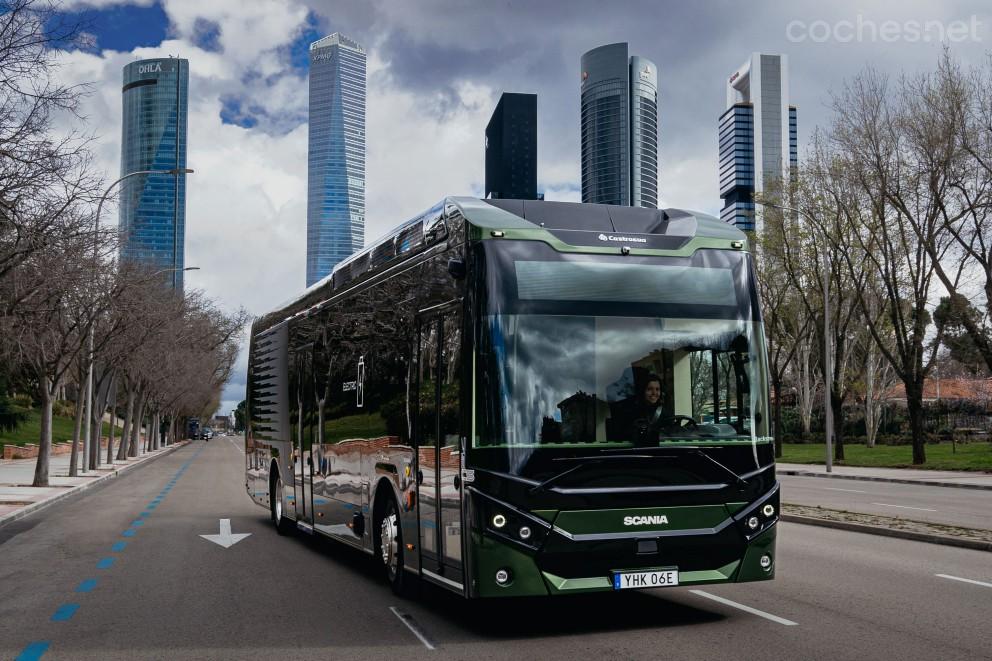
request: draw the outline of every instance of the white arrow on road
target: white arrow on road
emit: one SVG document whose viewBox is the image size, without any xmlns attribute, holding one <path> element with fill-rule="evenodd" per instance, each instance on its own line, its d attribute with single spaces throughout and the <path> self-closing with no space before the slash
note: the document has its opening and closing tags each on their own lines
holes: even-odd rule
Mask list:
<svg viewBox="0 0 992 661">
<path fill-rule="evenodd" d="M 252 533 L 244 533 L 232 534 L 230 519 L 219 519 L 219 534 L 201 535 L 200 536 L 225 548 L 229 548 L 238 542 L 249 536 Z"/>
</svg>

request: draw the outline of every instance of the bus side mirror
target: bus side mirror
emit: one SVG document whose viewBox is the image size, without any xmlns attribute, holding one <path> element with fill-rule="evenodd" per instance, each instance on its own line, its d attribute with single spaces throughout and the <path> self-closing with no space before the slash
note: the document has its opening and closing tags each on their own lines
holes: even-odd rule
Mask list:
<svg viewBox="0 0 992 661">
<path fill-rule="evenodd" d="M 459 280 L 464 279 L 467 273 L 466 265 L 464 260 L 452 258 L 447 261 L 447 271 L 454 279 Z"/>
</svg>

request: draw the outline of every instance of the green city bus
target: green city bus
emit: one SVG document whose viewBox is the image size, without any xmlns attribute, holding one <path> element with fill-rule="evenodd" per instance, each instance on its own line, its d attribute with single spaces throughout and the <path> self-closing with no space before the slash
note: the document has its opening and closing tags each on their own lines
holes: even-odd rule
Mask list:
<svg viewBox="0 0 992 661">
<path fill-rule="evenodd" d="M 744 233 L 711 217 L 694 212 L 572 203 L 449 197 L 337 266 L 331 275 L 253 324 L 249 355 L 246 444 L 246 490 L 253 500 L 268 509 L 277 530 L 327 536 L 373 555 L 398 593 L 417 578 L 470 598 L 545 595 L 773 579 L 779 494 L 769 422 L 765 344 L 752 260 Z"/>
</svg>

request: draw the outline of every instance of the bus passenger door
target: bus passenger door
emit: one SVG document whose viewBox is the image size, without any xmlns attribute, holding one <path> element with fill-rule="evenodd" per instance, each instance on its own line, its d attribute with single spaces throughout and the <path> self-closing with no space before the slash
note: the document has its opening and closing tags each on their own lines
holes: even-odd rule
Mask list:
<svg viewBox="0 0 992 661">
<path fill-rule="evenodd" d="M 419 536 L 423 570 L 448 583 L 462 586 L 461 559 L 461 509 L 458 477 L 461 465 L 460 404 L 460 368 L 461 328 L 459 307 L 449 307 L 438 315 L 420 319 L 419 325 L 417 445 L 418 471 Z"/>
<path fill-rule="evenodd" d="M 309 346 L 294 350 L 293 355 L 294 381 L 292 391 L 294 400 L 291 404 L 293 417 L 291 424 L 293 438 L 294 472 L 294 498 L 296 521 L 313 526 L 313 439 L 315 410 L 312 359 L 313 345 Z"/>
</svg>

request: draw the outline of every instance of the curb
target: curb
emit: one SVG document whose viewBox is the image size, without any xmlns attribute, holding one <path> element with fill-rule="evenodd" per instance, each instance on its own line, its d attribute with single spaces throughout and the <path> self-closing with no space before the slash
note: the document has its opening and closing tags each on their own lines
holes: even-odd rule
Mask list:
<svg viewBox="0 0 992 661">
<path fill-rule="evenodd" d="M 189 444 L 191 441 L 182 441 L 171 446 L 151 457 L 147 457 L 141 461 L 125 465 L 90 482 L 73 487 L 66 491 L 45 500 L 27 505 L 0 518 L 0 528 L 46 508 L 51 505 L 76 495 L 132 469 L 169 454 Z"/>
<path fill-rule="evenodd" d="M 963 548 L 988 552 L 992 552 L 992 542 L 946 536 L 895 529 L 843 521 L 839 521 L 787 514 L 781 514 L 780 520 L 786 522 L 817 526 L 889 537 Z"/>
<path fill-rule="evenodd" d="M 893 478 L 872 476 L 829 474 L 798 470 L 782 470 L 776 469 L 777 473 L 783 475 L 824 478 L 829 479 L 839 479 L 906 484 L 915 485 L 984 490 L 992 490 L 992 484 L 969 484 L 930 480 L 919 480 L 904 478 Z"/>
</svg>

